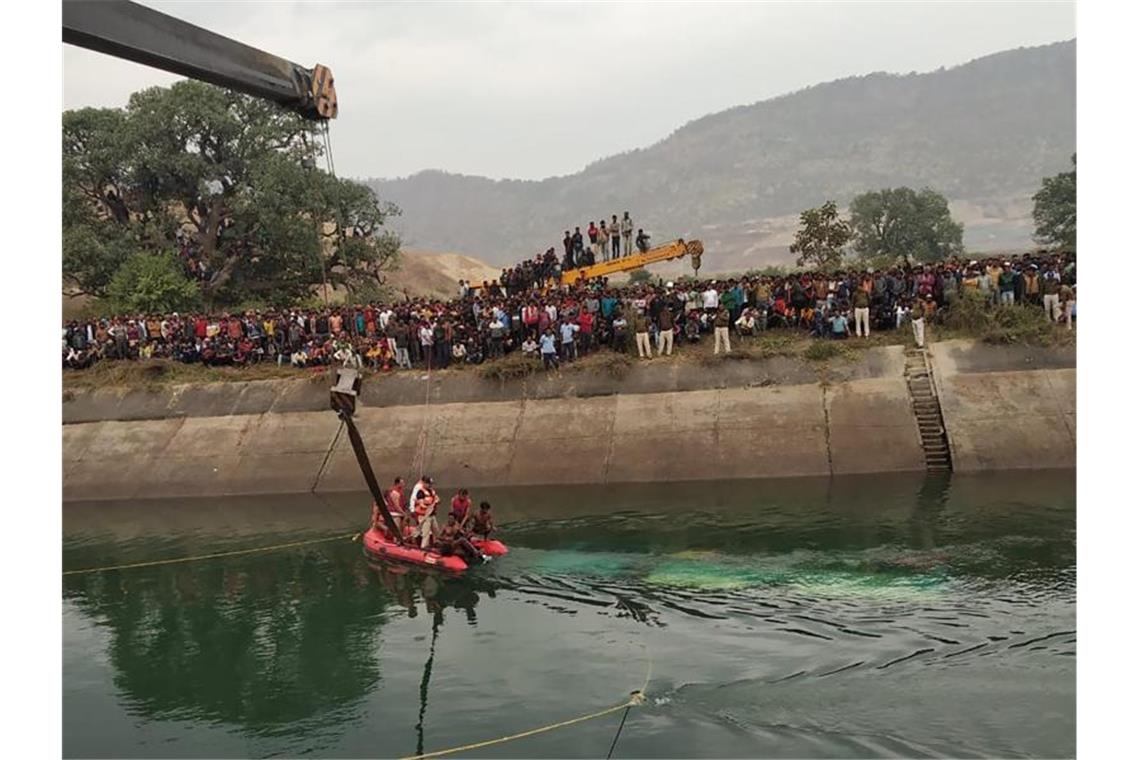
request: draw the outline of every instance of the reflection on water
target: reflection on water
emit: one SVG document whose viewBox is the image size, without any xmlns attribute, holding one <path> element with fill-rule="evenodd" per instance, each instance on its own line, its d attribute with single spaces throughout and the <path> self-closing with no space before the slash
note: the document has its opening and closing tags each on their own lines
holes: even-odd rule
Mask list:
<svg viewBox="0 0 1140 760">
<path fill-rule="evenodd" d="M 512 553 L 459 579 L 367 561 L 357 543 L 329 544 L 272 554 L 64 578 L 64 739 L 68 756 L 392 756 L 427 751 L 527 729 L 613 704 L 641 684 L 647 650 L 655 661 L 649 704 L 629 716 L 618 756 L 908 756 L 1071 755 L 1075 750 L 1075 497 L 1071 472 L 929 479 L 901 477 L 539 489 L 502 489 L 477 496 L 491 498 Z M 367 517 L 359 494 L 326 499 L 296 498 L 65 505 L 64 566 L 94 566 L 247 547 L 349 531 Z M 605 752 L 616 725 L 601 721 L 482 751 L 483 756 L 595 756 Z"/>
</svg>

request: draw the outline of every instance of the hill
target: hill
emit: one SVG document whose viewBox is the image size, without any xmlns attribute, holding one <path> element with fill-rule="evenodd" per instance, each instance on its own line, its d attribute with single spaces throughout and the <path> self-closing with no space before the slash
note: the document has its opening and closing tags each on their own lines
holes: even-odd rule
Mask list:
<svg viewBox="0 0 1140 760">
<path fill-rule="evenodd" d="M 457 251 L 502 266 L 560 243 L 563 229 L 626 210 L 657 239 L 700 237 L 710 254 L 708 264 L 719 269 L 742 269 L 770 262 L 788 263 L 787 248 L 798 212 L 832 197 L 843 204 L 862 191 L 897 185 L 930 186 L 948 195 L 959 218 L 966 223 L 966 244 L 977 250 L 1030 245 L 1029 199 L 1043 177 L 1065 170 L 1076 147 L 1075 40 L 993 54 L 953 68 L 918 74 L 876 73 L 818 85 L 791 94 L 709 115 L 685 125 L 655 145 L 596 161 L 576 174 L 537 181 L 500 180 L 427 171 L 405 178 L 368 181 L 382 199 L 395 201 L 405 212 L 396 224 L 407 244 L 417 248 Z"/>
<path fill-rule="evenodd" d="M 479 260 L 461 254 L 401 250 L 399 268 L 386 276 L 387 283 L 400 292 L 407 291 L 409 295 L 449 298 L 456 296 L 459 279 L 463 279 L 475 283 L 498 278 L 500 271 Z"/>
</svg>

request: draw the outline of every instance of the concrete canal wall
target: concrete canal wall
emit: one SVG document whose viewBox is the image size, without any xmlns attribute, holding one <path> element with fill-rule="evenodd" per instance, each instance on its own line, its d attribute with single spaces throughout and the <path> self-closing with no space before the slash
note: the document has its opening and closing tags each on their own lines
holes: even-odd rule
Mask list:
<svg viewBox="0 0 1140 760">
<path fill-rule="evenodd" d="M 470 373 L 403 373 L 367 384 L 356 417 L 379 477 L 409 476 L 421 438 L 426 437 L 424 469 L 446 486 L 523 485 L 757 478 L 923 470 L 923 451 L 903 371 L 903 349 L 892 347 L 863 351 L 857 359 L 819 366 L 788 358 L 730 362 L 712 368 L 682 363 L 636 366 L 621 379 L 568 373 L 503 383 L 479 379 Z M 109 499 L 360 490 L 364 486 L 346 437 L 328 406 L 326 383 L 296 380 L 176 387 L 158 392 L 107 390 L 72 393 L 63 406 L 63 479 L 65 499 Z M 1043 353 L 1023 355 L 964 343 L 936 344 L 931 356 L 956 470 L 1075 466 L 1075 357 Z"/>
</svg>

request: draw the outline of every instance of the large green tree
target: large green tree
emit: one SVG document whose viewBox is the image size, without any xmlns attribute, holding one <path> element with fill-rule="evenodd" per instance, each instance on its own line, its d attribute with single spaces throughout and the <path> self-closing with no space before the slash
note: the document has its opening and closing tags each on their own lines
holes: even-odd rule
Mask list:
<svg viewBox="0 0 1140 760">
<path fill-rule="evenodd" d="M 835 202 L 830 200 L 820 207 L 803 211 L 800 216 L 800 227 L 790 248 L 791 253 L 797 255 L 797 266 L 810 265 L 820 269 L 837 267 L 842 259 L 844 246 L 850 241 L 852 234 L 851 226 L 840 217 Z"/>
<path fill-rule="evenodd" d="M 1076 251 L 1077 201 L 1076 154 L 1072 158 L 1073 170 L 1043 179 L 1042 187 L 1033 197 L 1034 204 L 1033 213 L 1036 237 L 1039 242 L 1059 248 Z"/>
<path fill-rule="evenodd" d="M 271 103 L 198 82 L 184 81 L 167 88 L 152 88 L 134 93 L 125 109 L 82 109 L 63 114 L 63 177 L 64 277 L 71 286 L 83 292 L 105 297 L 116 272 L 135 253 L 168 253 L 176 250 L 176 231 L 187 229 L 210 273 L 198 286 L 207 305 L 226 305 L 252 299 L 280 302 L 307 294 L 312 284 L 323 280 L 351 289 L 376 280 L 396 261 L 400 240 L 383 225 L 398 209 L 390 203 L 380 203 L 368 188 L 314 167 L 322 152 L 314 125 Z"/>
<path fill-rule="evenodd" d="M 864 193 L 853 199 L 850 205 L 851 224 L 854 233 L 853 248 L 858 255 L 867 258 L 887 257 L 892 260 L 902 259 L 908 265 L 912 262 L 934 262 L 962 252 L 963 226 L 951 218 L 947 198 L 929 187 L 917 192 L 907 186 Z"/>
</svg>

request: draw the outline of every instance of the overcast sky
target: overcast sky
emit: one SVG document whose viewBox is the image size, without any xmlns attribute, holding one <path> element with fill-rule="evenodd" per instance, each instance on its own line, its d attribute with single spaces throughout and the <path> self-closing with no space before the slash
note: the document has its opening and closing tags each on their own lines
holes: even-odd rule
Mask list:
<svg viewBox="0 0 1140 760">
<path fill-rule="evenodd" d="M 692 119 L 737 105 L 752 103 L 820 82 L 878 71 L 905 73 L 956 65 L 993 52 L 1074 38 L 1075 8 L 1070 2 L 760 3 L 422 3 L 148 2 L 144 4 L 306 66 L 322 62 L 334 71 L 341 114 L 331 127 L 337 173 L 358 178 L 403 176 L 428 168 L 500 178 L 536 179 L 575 172 L 598 158 L 654 143 Z M 170 84 L 177 77 L 138 65 L 64 45 L 64 108 L 125 105 L 130 93 L 147 86 Z"/>
</svg>

